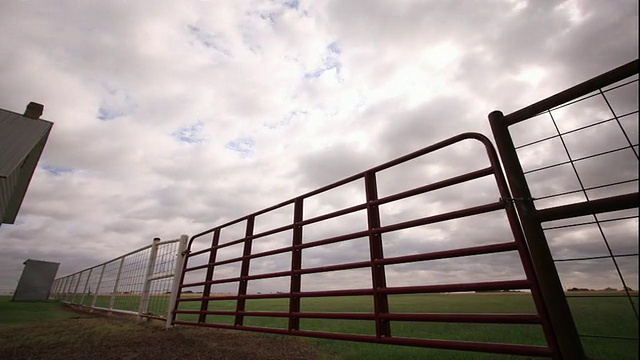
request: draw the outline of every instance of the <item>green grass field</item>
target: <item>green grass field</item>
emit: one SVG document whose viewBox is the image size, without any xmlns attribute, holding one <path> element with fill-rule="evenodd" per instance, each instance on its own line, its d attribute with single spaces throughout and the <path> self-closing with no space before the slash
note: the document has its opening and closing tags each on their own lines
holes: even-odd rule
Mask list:
<svg viewBox="0 0 640 360">
<path fill-rule="evenodd" d="M 517 294 L 484 293 L 480 294 L 439 294 L 395 295 L 388 297 L 391 312 L 476 313 L 530 313 L 535 312 L 531 296 L 525 293 Z M 497 342 L 542 345 L 546 345 L 541 327 L 537 325 L 517 325 L 441 323 L 391 322 L 392 335 L 423 338 Z M 638 338 L 638 323 L 626 298 L 601 297 L 572 298 L 568 299 L 580 334 Z M 466 359 L 470 357 L 477 359 L 497 359 L 499 355 L 462 352 L 327 340 L 317 340 L 323 349 L 344 359 L 422 359 L 429 358 Z M 588 356 L 593 359 L 638 359 L 638 341 L 589 338 L 585 337 L 583 343 Z M 302 299 L 302 311 L 333 312 L 373 312 L 371 297 L 357 297 L 313 298 Z M 301 319 L 301 329 L 361 334 L 375 334 L 373 321 Z M 247 300 L 246 310 L 251 311 L 288 311 L 288 299 Z M 286 328 L 288 320 L 281 318 L 245 317 L 245 325 Z M 235 309 L 235 301 L 212 301 L 209 309 L 230 310 Z M 208 315 L 207 321 L 229 324 L 233 323 L 233 317 Z M 182 302 L 180 309 L 199 309 L 200 302 Z M 179 320 L 195 321 L 195 315 L 181 314 Z M 638 298 L 634 297 L 636 306 Z"/>
<path fill-rule="evenodd" d="M 390 296 L 389 303 L 391 312 L 478 313 L 534 313 L 534 306 L 529 294 L 524 293 L 516 294 L 484 293 L 480 294 L 442 294 L 398 295 Z M 545 341 L 539 325 L 513 325 L 391 322 L 392 334 L 398 336 L 425 338 L 466 340 L 543 345 Z M 580 334 L 638 338 L 638 322 L 629 305 L 628 299 L 600 296 L 568 299 Z M 343 359 L 488 359 L 511 358 L 507 356 L 464 352 L 330 340 L 314 339 L 322 351 L 332 358 Z M 583 337 L 583 343 L 588 356 L 592 359 L 638 359 L 638 341 L 628 340 L 602 339 Z M 333 312 L 369 312 L 373 310 L 370 296 L 356 297 L 308 298 L 301 300 L 302 311 Z M 375 334 L 373 321 L 301 319 L 301 329 L 361 334 Z M 288 299 L 247 300 L 246 309 L 250 311 L 288 311 Z M 286 318 L 246 317 L 244 324 L 265 327 L 287 328 Z M 209 308 L 219 310 L 235 310 L 235 301 L 211 301 Z M 119 296 L 116 303 L 122 305 L 131 304 L 131 308 L 123 308 L 134 312 L 139 304 L 133 296 Z M 233 322 L 233 317 L 208 315 L 207 321 L 229 324 Z M 158 296 L 150 300 L 159 308 L 166 305 L 168 296 Z M 199 309 L 200 302 L 182 302 L 180 309 Z M 99 297 L 97 306 L 108 306 L 109 297 Z M 196 316 L 180 314 L 179 320 L 195 321 Z M 38 318 L 37 310 L 35 314 L 13 315 Z M 4 312 L 6 303 L 0 303 L 0 311 Z M 634 299 L 637 308 L 637 292 Z"/>
<path fill-rule="evenodd" d="M 56 302 L 32 302 L 28 303 L 16 302 L 11 302 L 11 297 L 5 296 L 0 296 L 0 326 L 4 326 L 29 322 L 35 322 L 59 319 L 66 319 L 79 316 L 78 314 L 67 311 L 63 311 L 61 305 Z"/>
</svg>

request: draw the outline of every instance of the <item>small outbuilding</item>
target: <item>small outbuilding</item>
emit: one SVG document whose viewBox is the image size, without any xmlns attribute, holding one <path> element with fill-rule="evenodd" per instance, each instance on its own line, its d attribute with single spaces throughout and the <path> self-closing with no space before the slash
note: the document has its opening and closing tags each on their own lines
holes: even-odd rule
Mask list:
<svg viewBox="0 0 640 360">
<path fill-rule="evenodd" d="M 12 301 L 43 301 L 48 299 L 53 283 L 59 267 L 59 263 L 36 260 L 29 259 L 24 262 L 25 266 L 16 289 L 13 296 Z"/>
<path fill-rule="evenodd" d="M 51 130 L 54 123 L 40 119 L 44 109 L 43 105 L 31 101 L 22 115 L 8 110 L 0 109 L 0 225 L 14 223 L 30 182 Z"/>
</svg>

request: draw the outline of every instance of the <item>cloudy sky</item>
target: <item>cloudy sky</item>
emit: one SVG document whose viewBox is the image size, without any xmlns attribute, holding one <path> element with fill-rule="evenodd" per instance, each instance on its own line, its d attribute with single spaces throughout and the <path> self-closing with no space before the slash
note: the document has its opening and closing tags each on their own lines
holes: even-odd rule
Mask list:
<svg viewBox="0 0 640 360">
<path fill-rule="evenodd" d="M 486 115 L 494 109 L 511 112 L 638 57 L 638 6 L 636 1 L 409 1 L 190 1 L 6 1 L 0 3 L 0 107 L 21 113 L 31 100 L 46 105 L 43 117 L 55 124 L 15 225 L 0 227 L 0 291 L 13 291 L 26 258 L 61 262 L 59 275 L 72 273 L 147 244 L 155 237 L 175 238 L 184 233 L 191 235 L 290 198 L 462 132 L 473 131 L 491 135 Z M 390 234 L 385 239 L 386 254 L 398 255 L 510 240 L 503 214 L 488 215 Z M 493 258 L 388 267 L 389 285 L 516 278 L 522 274 L 516 257 L 506 253 Z M 480 146 L 472 141 L 379 176 L 381 196 L 487 166 Z M 386 224 L 498 200 L 492 180 L 482 180 L 382 207 L 382 221 Z M 607 255 L 596 226 L 549 231 L 552 250 L 557 258 Z M 609 259 L 590 262 L 559 264 L 565 287 L 622 288 Z M 357 240 L 303 252 L 304 267 L 368 259 L 367 242 Z M 307 201 L 305 218 L 363 202 L 364 198 L 361 182 Z M 606 223 L 614 254 L 637 254 L 638 211 L 622 214 L 633 218 Z M 308 227 L 305 241 L 362 229 L 365 217 L 358 213 L 323 226 Z M 343 277 L 307 276 L 303 289 L 367 286 L 368 273 L 355 271 Z M 622 122 L 633 143 L 637 145 L 637 82 L 628 93 L 617 95 L 616 100 L 625 113 L 636 111 Z M 563 161 L 562 150 L 546 145 L 523 154 L 525 168 Z M 539 178 L 534 191 L 554 193 L 575 189 L 575 178 L 532 173 Z M 630 149 L 623 158 L 608 162 L 617 165 L 614 182 L 637 178 L 638 159 Z M 252 265 L 252 271 L 285 270 L 291 262 L 287 256 L 268 258 Z M 631 286 L 637 287 L 638 260 L 634 256 L 621 259 L 620 267 Z M 256 222 L 265 229 L 291 221 L 291 208 Z M 554 128 L 548 124 L 519 130 L 521 144 Z M 255 242 L 258 250 L 286 245 L 287 234 Z M 601 151 L 574 140 L 578 157 Z M 576 110 L 594 122 L 595 106 Z M 602 174 L 601 164 L 588 165 L 585 174 Z M 253 290 L 280 289 L 279 285 L 257 285 Z M 578 115 L 563 114 L 573 128 Z M 611 137 L 620 137 L 619 128 L 611 128 Z M 612 146 L 608 132 L 601 144 Z"/>
</svg>

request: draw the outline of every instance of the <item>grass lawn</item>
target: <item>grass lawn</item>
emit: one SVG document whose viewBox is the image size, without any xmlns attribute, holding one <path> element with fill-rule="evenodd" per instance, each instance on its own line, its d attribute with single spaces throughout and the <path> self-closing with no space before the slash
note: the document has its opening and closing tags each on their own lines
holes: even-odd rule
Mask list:
<svg viewBox="0 0 640 360">
<path fill-rule="evenodd" d="M 393 295 L 388 298 L 391 312 L 442 313 L 530 313 L 535 312 L 531 296 L 525 293 L 515 294 L 485 293 L 481 294 L 437 294 Z M 541 327 L 537 325 L 437 323 L 400 322 L 391 322 L 392 336 L 440 339 L 482 341 L 541 345 L 546 344 Z M 638 338 L 638 322 L 633 313 L 626 298 L 599 297 L 569 298 L 579 334 Z M 382 345 L 318 339 L 321 349 L 341 359 L 470 359 L 526 358 L 518 357 L 388 345 Z M 638 342 L 631 340 L 600 339 L 583 337 L 583 343 L 588 356 L 593 359 L 638 359 Z M 304 298 L 301 303 L 302 311 L 333 312 L 372 312 L 372 299 L 366 296 L 327 298 Z M 301 319 L 301 329 L 360 334 L 375 334 L 373 321 L 347 320 Z M 288 299 L 247 300 L 246 307 L 247 311 L 288 311 Z M 245 324 L 264 327 L 287 328 L 287 320 L 283 318 L 255 317 L 245 317 Z M 211 301 L 209 310 L 235 310 L 235 301 Z M 231 325 L 234 319 L 230 316 L 208 315 L 207 321 Z M 182 302 L 180 309 L 199 309 L 200 302 Z M 195 315 L 180 314 L 179 320 L 195 321 Z"/>
<path fill-rule="evenodd" d="M 181 327 L 165 330 L 162 323 L 152 322 L 141 322 L 83 314 L 66 310 L 58 302 L 10 302 L 10 297 L 0 297 L 0 360 L 32 360 L 37 359 L 58 360 L 113 359 L 145 360 L 150 359 L 160 360 L 169 359 L 214 359 L 237 360 L 251 359 L 294 360 L 330 359 L 330 357 L 319 357 L 316 344 L 303 339 L 281 336 L 267 336 L 250 333 L 194 327 Z"/>
<path fill-rule="evenodd" d="M 395 295 L 388 297 L 391 312 L 423 312 L 446 313 L 457 312 L 480 313 L 534 313 L 534 305 L 528 293 L 517 294 L 484 293 L 480 294 L 437 294 Z M 515 325 L 391 322 L 392 334 L 398 336 L 440 339 L 451 339 L 545 345 L 545 340 L 539 325 Z M 629 305 L 628 299 L 607 297 L 607 293 L 591 293 L 592 297 L 568 298 L 580 335 L 638 338 L 638 322 Z M 327 359 L 454 359 L 525 359 L 521 357 L 387 345 L 382 345 L 333 340 L 312 339 Z M 638 341 L 583 337 L 582 342 L 590 359 L 638 359 Z M 302 311 L 333 312 L 372 312 L 372 302 L 369 296 L 353 296 L 355 297 L 303 298 L 301 304 Z M 363 334 L 374 334 L 373 321 L 345 320 L 301 319 L 301 329 Z M 51 303 L 33 303 L 28 306 L 33 309 L 19 315 L 20 307 L 0 297 L 0 326 L 9 318 L 37 319 L 74 317 L 75 313 L 48 314 L 46 309 L 56 309 L 56 305 Z M 246 309 L 250 311 L 288 311 L 288 299 L 263 299 L 259 300 L 247 300 Z M 287 328 L 287 318 L 245 317 L 245 324 L 266 327 Z M 222 310 L 235 310 L 235 301 L 211 301 L 209 309 Z M 118 296 L 117 304 L 132 304 L 124 310 L 136 311 L 138 303 L 134 297 Z M 206 321 L 227 324 L 233 323 L 233 317 L 209 315 Z M 199 309 L 201 302 L 181 302 L 180 309 Z M 159 308 L 166 308 L 167 296 L 152 297 Z M 194 321 L 197 316 L 181 314 L 179 320 Z M 99 306 L 108 304 L 108 298 L 97 297 Z M 12 307 L 18 312 L 5 318 L 6 311 Z M 634 299 L 637 308 L 638 300 L 636 292 Z"/>
<path fill-rule="evenodd" d="M 79 314 L 71 311 L 65 311 L 63 307 L 59 303 L 46 301 L 30 302 L 11 302 L 11 297 L 5 296 L 0 296 L 0 326 L 32 322 L 40 322 L 49 320 L 74 318 L 79 316 Z"/>
</svg>

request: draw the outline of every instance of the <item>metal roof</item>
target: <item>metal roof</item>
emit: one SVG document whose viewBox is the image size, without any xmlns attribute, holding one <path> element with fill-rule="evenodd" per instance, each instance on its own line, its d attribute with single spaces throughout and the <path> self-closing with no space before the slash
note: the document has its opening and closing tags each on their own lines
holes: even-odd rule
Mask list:
<svg viewBox="0 0 640 360">
<path fill-rule="evenodd" d="M 0 108 L 0 224 L 5 223 L 11 224 L 15 222 L 17 214 L 23 201 L 30 182 L 45 145 L 53 123 L 39 119 L 43 109 L 43 105 L 31 102 L 28 106 L 24 116 Z"/>
<path fill-rule="evenodd" d="M 47 136 L 52 127 L 53 123 L 45 120 L 29 118 L 13 112 L 2 109 L 0 109 L 0 177 L 7 177 L 17 168 L 22 165 L 26 158 L 43 137 Z"/>
</svg>

